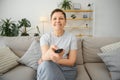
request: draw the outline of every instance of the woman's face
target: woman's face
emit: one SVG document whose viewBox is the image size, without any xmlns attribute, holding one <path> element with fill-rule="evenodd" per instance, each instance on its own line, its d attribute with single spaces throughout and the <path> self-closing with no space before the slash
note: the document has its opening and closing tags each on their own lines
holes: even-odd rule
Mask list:
<svg viewBox="0 0 120 80">
<path fill-rule="evenodd" d="M 51 19 L 51 23 L 54 30 L 63 30 L 65 25 L 66 25 L 66 21 L 64 15 L 63 16 L 62 12 L 56 12 L 52 15 Z"/>
</svg>

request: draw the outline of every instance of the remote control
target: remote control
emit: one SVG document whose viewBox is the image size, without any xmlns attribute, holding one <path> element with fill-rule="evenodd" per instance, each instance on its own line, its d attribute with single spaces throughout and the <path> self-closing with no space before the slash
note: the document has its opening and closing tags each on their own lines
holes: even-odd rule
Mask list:
<svg viewBox="0 0 120 80">
<path fill-rule="evenodd" d="M 62 49 L 58 49 L 54 51 L 56 52 L 54 53 L 60 53 L 64 50 Z"/>
</svg>

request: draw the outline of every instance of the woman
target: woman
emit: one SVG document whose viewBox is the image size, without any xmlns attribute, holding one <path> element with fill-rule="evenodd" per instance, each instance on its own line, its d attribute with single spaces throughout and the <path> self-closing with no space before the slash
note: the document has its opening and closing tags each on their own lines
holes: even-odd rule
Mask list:
<svg viewBox="0 0 120 80">
<path fill-rule="evenodd" d="M 52 31 L 49 33 L 44 34 L 40 39 L 40 43 L 42 54 L 42 56 L 38 62 L 39 64 L 37 72 L 37 80 L 75 80 L 77 72 L 76 69 L 76 64 L 75 66 L 77 51 L 77 42 L 75 36 L 73 36 L 73 35 L 69 33 L 64 30 L 64 26 L 66 25 L 66 14 L 60 9 L 56 9 L 52 11 L 50 18 L 52 26 Z M 61 48 L 64 50 L 62 52 L 58 54 L 54 51 L 60 48 Z"/>
</svg>

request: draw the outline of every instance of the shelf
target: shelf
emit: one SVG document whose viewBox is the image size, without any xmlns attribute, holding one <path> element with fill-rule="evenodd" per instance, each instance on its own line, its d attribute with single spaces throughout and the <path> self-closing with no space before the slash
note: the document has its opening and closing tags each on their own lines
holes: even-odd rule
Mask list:
<svg viewBox="0 0 120 80">
<path fill-rule="evenodd" d="M 64 28 L 76 29 L 91 29 L 91 27 L 66 27 Z"/>
<path fill-rule="evenodd" d="M 73 32 L 75 35 L 76 33 L 76 37 L 92 37 L 93 31 L 92 33 L 93 29 L 92 31 L 93 27 L 92 28 L 93 24 L 92 26 L 93 16 L 93 10 L 64 10 L 65 13 L 68 13 L 66 15 L 68 23 L 68 25 L 66 26 L 69 26 L 70 23 L 71 26 L 70 27 L 66 27 L 64 28 L 67 29 L 69 32 L 69 30 Z M 73 14 L 75 15 L 75 18 L 74 19 L 70 16 Z M 74 24 L 71 25 L 72 22 Z M 89 25 L 86 25 L 87 24 Z"/>
<path fill-rule="evenodd" d="M 84 36 L 88 37 L 92 37 L 92 35 L 87 35 L 83 34 L 79 34 L 75 36 L 78 37 L 86 37 Z"/>
<path fill-rule="evenodd" d="M 93 10 L 63 10 L 66 12 L 93 12 Z"/>
<path fill-rule="evenodd" d="M 77 18 L 73 19 L 71 18 L 66 19 L 69 20 L 94 20 L 91 18 Z"/>
</svg>

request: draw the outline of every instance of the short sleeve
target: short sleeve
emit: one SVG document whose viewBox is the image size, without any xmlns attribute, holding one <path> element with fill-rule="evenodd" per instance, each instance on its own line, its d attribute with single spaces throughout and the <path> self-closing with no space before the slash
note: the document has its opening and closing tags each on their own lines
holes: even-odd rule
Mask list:
<svg viewBox="0 0 120 80">
<path fill-rule="evenodd" d="M 71 39 L 71 43 L 70 48 L 72 50 L 77 50 L 77 38 L 76 37 L 72 35 Z"/>
<path fill-rule="evenodd" d="M 49 45 L 49 36 L 46 34 L 44 34 L 40 39 L 40 46 L 47 45 Z"/>
</svg>

